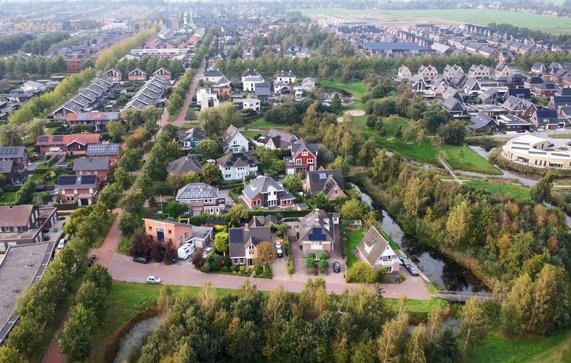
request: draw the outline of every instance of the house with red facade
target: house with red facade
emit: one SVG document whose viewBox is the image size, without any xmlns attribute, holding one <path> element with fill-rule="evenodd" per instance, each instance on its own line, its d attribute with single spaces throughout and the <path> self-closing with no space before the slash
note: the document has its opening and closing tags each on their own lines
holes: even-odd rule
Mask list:
<svg viewBox="0 0 571 363">
<path fill-rule="evenodd" d="M 109 121 L 119 121 L 121 117 L 119 112 L 101 112 L 95 111 L 93 112 L 82 112 L 66 113 L 66 119 L 67 123 L 71 126 L 79 125 L 80 124 L 89 126 L 92 130 L 97 131 L 101 131 L 102 128 L 106 126 Z"/>
<path fill-rule="evenodd" d="M 282 185 L 270 177 L 264 176 L 258 176 L 257 178 L 252 180 L 242 191 L 242 199 L 249 209 L 270 208 L 286 208 L 295 206 L 295 197 Z"/>
<path fill-rule="evenodd" d="M 80 134 L 58 135 L 42 135 L 37 137 L 36 146 L 37 146 L 41 155 L 53 154 L 85 155 L 86 152 L 89 145 L 95 144 L 99 144 L 100 135 L 95 133 L 89 134 Z"/>
<path fill-rule="evenodd" d="M 76 203 L 80 206 L 83 206 L 95 204 L 100 186 L 100 181 L 97 175 L 83 175 L 79 176 L 75 175 L 65 175 L 58 177 L 55 187 L 55 193 L 61 203 L 69 204 Z"/>
<path fill-rule="evenodd" d="M 106 157 L 100 158 L 79 158 L 74 160 L 73 166 L 73 170 L 76 176 L 87 175 L 95 175 L 102 181 L 107 179 L 110 165 L 110 159 Z"/>
<path fill-rule="evenodd" d="M 122 72 L 118 70 L 113 68 L 105 72 L 102 76 L 114 82 L 118 82 L 122 81 Z"/>
<path fill-rule="evenodd" d="M 286 174 L 304 174 L 307 172 L 312 171 L 317 169 L 317 155 L 318 153 L 316 144 L 308 144 L 302 138 L 293 142 L 292 143 L 290 148 L 292 156 L 284 158 L 285 168 Z"/>
<path fill-rule="evenodd" d="M 167 69 L 163 67 L 161 67 L 153 73 L 153 77 L 155 77 L 162 78 L 162 79 L 170 81 L 172 77 L 171 72 Z"/>
<path fill-rule="evenodd" d="M 135 68 L 135 69 L 129 72 L 128 75 L 128 80 L 131 81 L 146 81 L 147 79 L 147 73 L 143 70 L 139 68 Z"/>
</svg>

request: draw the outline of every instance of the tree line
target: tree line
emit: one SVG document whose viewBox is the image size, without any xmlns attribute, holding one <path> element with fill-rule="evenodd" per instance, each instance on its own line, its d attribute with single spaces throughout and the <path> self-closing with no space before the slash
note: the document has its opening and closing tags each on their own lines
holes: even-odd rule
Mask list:
<svg viewBox="0 0 571 363">
<path fill-rule="evenodd" d="M 81 72 L 68 76 L 50 92 L 42 94 L 41 96 L 32 98 L 18 110 L 8 116 L 8 123 L 11 125 L 20 125 L 31 120 L 36 117 L 40 117 L 44 115 L 56 106 L 62 104 L 77 93 L 80 88 L 87 85 L 95 77 L 95 69 L 89 68 Z"/>
<path fill-rule="evenodd" d="M 0 39 L 0 55 L 8 55 L 19 51 L 26 42 L 34 39 L 33 35 L 27 33 L 23 34 L 17 34 L 1 36 Z"/>
<path fill-rule="evenodd" d="M 239 79 L 244 71 L 248 69 L 255 69 L 264 76 L 273 77 L 282 70 L 290 70 L 299 77 L 340 78 L 346 81 L 353 79 L 363 79 L 371 73 L 395 76 L 397 68 L 404 64 L 414 73 L 422 65 L 432 64 L 441 72 L 447 64 L 458 64 L 466 71 L 473 64 L 483 64 L 490 67 L 496 63 L 493 59 L 479 55 L 466 55 L 444 56 L 439 55 L 419 57 L 396 58 L 366 57 L 344 57 L 321 55 L 304 58 L 300 57 L 288 58 L 276 55 L 264 54 L 255 60 L 237 60 L 227 59 L 218 61 L 216 67 L 230 79 Z"/>
<path fill-rule="evenodd" d="M 45 57 L 41 56 L 31 57 L 24 57 L 21 53 L 16 59 L 9 57 L 0 59 L 0 79 L 5 78 L 14 78 L 33 75 L 40 76 L 48 76 L 54 73 L 62 72 L 66 72 L 66 63 L 62 56 L 54 57 Z"/>
<path fill-rule="evenodd" d="M 233 294 L 220 297 L 208 284 L 195 296 L 183 292 L 175 297 L 168 287 L 163 288 L 157 303 L 162 310 L 167 312 L 165 323 L 149 337 L 140 352 L 139 362 L 222 362 L 226 361 L 239 362 L 334 362 L 338 363 L 359 362 L 439 362 L 446 363 L 459 361 L 462 353 L 481 343 L 488 330 L 486 305 L 477 298 L 470 300 L 460 314 L 460 327 L 456 333 L 442 326 L 442 314 L 437 310 L 431 312 L 426 322 L 409 329 L 410 316 L 405 310 L 405 301 L 401 300 L 399 307 L 395 310 L 387 304 L 380 291 L 362 288 L 354 295 L 328 295 L 324 281 L 320 279 L 309 279 L 301 294 L 286 293 L 281 287 L 267 295 L 260 292 L 246 280 L 244 286 Z"/>
<path fill-rule="evenodd" d="M 215 29 L 211 28 L 207 33 L 202 40 L 193 57 L 191 63 L 191 65 L 186 71 L 178 83 L 177 87 L 175 89 L 171 94 L 167 102 L 167 109 L 170 115 L 177 115 L 183 105 L 192 82 L 196 70 L 206 55 L 215 34 Z"/>
<path fill-rule="evenodd" d="M 132 49 L 142 45 L 149 39 L 155 35 L 160 29 L 160 24 L 155 24 L 147 29 L 141 31 L 132 36 L 113 45 L 101 53 L 98 57 L 95 65 L 98 70 L 105 71 L 114 67 L 118 60 L 129 53 Z"/>
<path fill-rule="evenodd" d="M 26 53 L 30 53 L 38 55 L 43 54 L 54 44 L 58 43 L 62 41 L 70 38 L 70 34 L 67 32 L 58 32 L 54 33 L 49 33 L 35 39 L 29 40 L 23 44 L 21 50 Z"/>
<path fill-rule="evenodd" d="M 84 276 L 87 270 L 87 254 L 95 242 L 96 235 L 93 231 L 102 229 L 104 222 L 108 217 L 107 206 L 102 203 L 97 205 L 83 208 L 77 211 L 72 215 L 75 225 L 74 233 L 65 248 L 61 250 L 47 267 L 41 279 L 26 289 L 19 298 L 14 312 L 18 317 L 18 324 L 14 326 L 8 337 L 6 345 L 0 348 L 0 361 L 23 362 L 30 360 L 39 360 L 44 352 L 42 349 L 49 338 L 45 329 L 48 324 L 52 324 L 56 312 L 61 306 L 65 306 L 67 300 L 74 292 L 73 283 Z M 7 361 L 1 357 L 11 357 Z M 100 274 L 95 271 L 89 275 Z"/>
</svg>

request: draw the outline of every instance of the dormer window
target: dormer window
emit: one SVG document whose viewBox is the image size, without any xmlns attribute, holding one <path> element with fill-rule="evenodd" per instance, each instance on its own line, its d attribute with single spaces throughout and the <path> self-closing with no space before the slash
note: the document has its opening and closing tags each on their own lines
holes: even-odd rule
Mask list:
<svg viewBox="0 0 571 363">
<path fill-rule="evenodd" d="M 307 151 L 303 151 L 302 154 L 302 156 L 307 156 L 308 154 L 308 152 Z"/>
</svg>

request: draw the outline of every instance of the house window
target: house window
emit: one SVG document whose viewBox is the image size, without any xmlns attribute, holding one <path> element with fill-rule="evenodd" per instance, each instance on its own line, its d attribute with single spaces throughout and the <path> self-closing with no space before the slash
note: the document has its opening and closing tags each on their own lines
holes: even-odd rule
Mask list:
<svg viewBox="0 0 571 363">
<path fill-rule="evenodd" d="M 310 158 L 310 159 L 307 160 L 308 165 L 309 164 L 313 164 L 314 160 Z"/>
<path fill-rule="evenodd" d="M 308 152 L 307 151 L 303 151 L 302 154 L 302 156 L 307 156 L 308 154 Z"/>
<path fill-rule="evenodd" d="M 314 246 L 322 246 L 323 242 L 324 241 L 311 241 L 311 244 Z"/>
<path fill-rule="evenodd" d="M 152 231 L 152 226 L 150 226 L 148 227 L 149 231 Z"/>
<path fill-rule="evenodd" d="M 244 264 L 244 258 L 240 258 L 240 264 Z"/>
<path fill-rule="evenodd" d="M 171 235 L 172 234 L 172 230 L 168 230 L 168 234 Z"/>
<path fill-rule="evenodd" d="M 295 163 L 297 164 L 295 165 L 301 165 L 302 162 L 301 159 L 296 159 Z"/>
</svg>

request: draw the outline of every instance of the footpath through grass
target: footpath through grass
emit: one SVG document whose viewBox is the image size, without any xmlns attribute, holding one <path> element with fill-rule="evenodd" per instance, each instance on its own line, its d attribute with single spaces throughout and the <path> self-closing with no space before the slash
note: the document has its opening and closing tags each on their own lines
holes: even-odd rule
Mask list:
<svg viewBox="0 0 571 363">
<path fill-rule="evenodd" d="M 493 194 L 499 194 L 505 196 L 508 192 L 516 200 L 527 200 L 531 199 L 530 192 L 524 188 L 517 185 L 511 184 L 496 183 L 492 182 L 484 181 L 469 180 L 464 182 L 464 184 L 477 189 L 482 189 L 487 191 Z"/>
<path fill-rule="evenodd" d="M 507 339 L 501 336 L 500 332 L 494 330 L 486 339 L 486 344 L 475 349 L 470 354 L 467 361 L 470 363 L 511 363 L 540 362 L 567 363 L 571 362 L 571 331 L 563 333 L 550 337 L 532 337 L 524 339 L 514 340 Z"/>
</svg>

